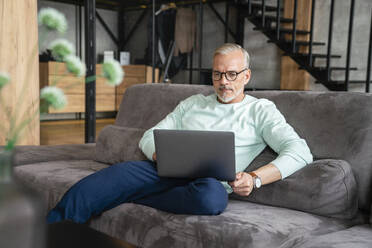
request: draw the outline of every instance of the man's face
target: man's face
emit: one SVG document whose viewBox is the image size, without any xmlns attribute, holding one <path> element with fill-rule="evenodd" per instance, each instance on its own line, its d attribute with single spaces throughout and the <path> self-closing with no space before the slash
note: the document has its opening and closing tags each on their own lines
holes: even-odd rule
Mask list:
<svg viewBox="0 0 372 248">
<path fill-rule="evenodd" d="M 218 96 L 220 102 L 225 103 L 236 103 L 242 101 L 244 98 L 244 85 L 248 83 L 251 73 L 249 69 L 247 69 L 243 53 L 239 50 L 235 50 L 225 55 L 223 54 L 219 54 L 214 57 L 213 64 L 213 73 L 212 71 L 213 84 L 215 91 Z M 236 76 L 236 80 L 230 80 L 226 79 L 226 75 L 229 79 L 234 78 L 234 73 Z M 219 73 L 223 73 L 221 79 L 217 80 Z M 237 76 L 236 73 L 240 73 Z"/>
</svg>

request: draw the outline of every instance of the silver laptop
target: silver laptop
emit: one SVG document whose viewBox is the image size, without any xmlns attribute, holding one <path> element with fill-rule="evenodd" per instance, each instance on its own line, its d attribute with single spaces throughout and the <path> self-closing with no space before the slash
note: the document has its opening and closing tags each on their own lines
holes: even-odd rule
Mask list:
<svg viewBox="0 0 372 248">
<path fill-rule="evenodd" d="M 157 159 L 157 168 L 159 177 L 188 178 L 192 179 L 199 178 L 212 177 L 222 181 L 235 181 L 235 152 L 234 133 L 223 131 L 204 131 L 182 130 L 164 130 L 156 129 L 154 131 L 155 147 Z"/>
</svg>

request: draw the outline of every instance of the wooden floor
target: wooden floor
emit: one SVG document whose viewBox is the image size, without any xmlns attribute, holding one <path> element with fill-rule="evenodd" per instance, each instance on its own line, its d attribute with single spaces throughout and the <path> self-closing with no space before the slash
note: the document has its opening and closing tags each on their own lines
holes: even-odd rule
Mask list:
<svg viewBox="0 0 372 248">
<path fill-rule="evenodd" d="M 40 145 L 49 145 L 72 144 L 85 144 L 85 124 L 84 120 L 63 120 L 61 121 L 42 121 L 40 124 Z M 115 120 L 114 118 L 110 119 L 96 119 L 96 140 L 103 127 L 110 124 L 114 124 Z"/>
</svg>

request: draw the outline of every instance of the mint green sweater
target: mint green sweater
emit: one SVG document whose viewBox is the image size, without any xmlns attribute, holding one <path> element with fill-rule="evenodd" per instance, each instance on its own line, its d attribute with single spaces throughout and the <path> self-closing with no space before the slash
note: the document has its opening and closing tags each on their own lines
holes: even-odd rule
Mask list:
<svg viewBox="0 0 372 248">
<path fill-rule="evenodd" d="M 258 99 L 248 95 L 239 103 L 225 104 L 218 102 L 215 94 L 205 96 L 198 94 L 190 97 L 182 101 L 177 107 L 155 126 L 145 132 L 139 143 L 139 147 L 144 153 L 148 159 L 152 160 L 152 156 L 155 151 L 153 129 L 172 129 L 197 130 L 234 131 L 235 137 L 236 172 L 244 171 L 254 159 L 257 156 L 269 145 L 279 156 L 271 162 L 277 167 L 280 172 L 283 179 L 287 177 L 303 167 L 307 164 L 312 162 L 313 158 L 305 140 L 300 138 L 293 128 L 288 124 L 283 116 L 276 107 L 274 103 L 266 99 Z M 228 184 L 223 183 L 228 192 L 233 192 Z"/>
</svg>

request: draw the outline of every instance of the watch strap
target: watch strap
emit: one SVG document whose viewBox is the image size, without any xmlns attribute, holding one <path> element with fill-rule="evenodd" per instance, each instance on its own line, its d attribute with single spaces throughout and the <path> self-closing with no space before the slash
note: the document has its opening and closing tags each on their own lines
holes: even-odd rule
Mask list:
<svg viewBox="0 0 372 248">
<path fill-rule="evenodd" d="M 258 177 L 258 175 L 254 172 L 252 171 L 247 173 L 249 174 L 254 178 Z"/>
<path fill-rule="evenodd" d="M 256 179 L 259 178 L 260 180 L 260 177 L 254 172 L 252 171 L 247 173 L 252 176 L 253 180 L 253 188 L 257 188 L 256 185 Z"/>
</svg>

